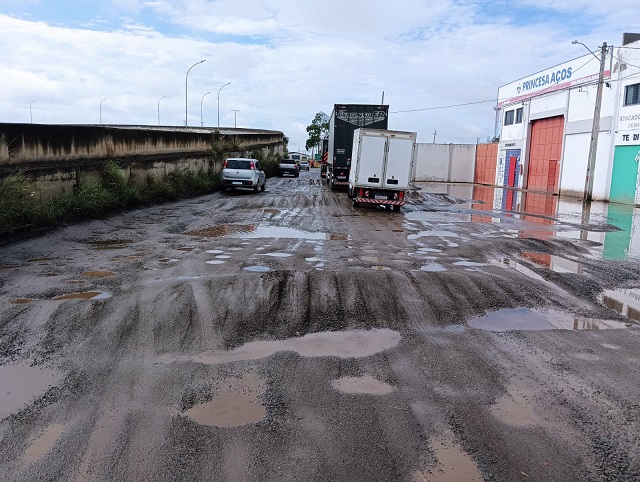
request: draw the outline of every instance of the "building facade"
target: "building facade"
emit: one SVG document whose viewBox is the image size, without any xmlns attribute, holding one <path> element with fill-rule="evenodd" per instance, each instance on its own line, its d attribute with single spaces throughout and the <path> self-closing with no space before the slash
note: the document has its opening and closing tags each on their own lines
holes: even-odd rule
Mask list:
<svg viewBox="0 0 640 482">
<path fill-rule="evenodd" d="M 498 89 L 498 113 L 500 121 L 500 140 L 496 163 L 496 185 L 525 188 L 530 190 L 582 198 L 585 192 L 586 179 L 600 67 L 599 50 L 504 85 Z M 640 160 L 640 39 L 618 47 L 610 47 L 605 56 L 597 148 L 593 173 L 592 199 L 629 204 L 640 203 L 638 164 Z M 506 199 L 501 191 L 494 200 L 494 207 L 515 210 L 519 207 L 520 196 L 515 194 Z"/>
</svg>

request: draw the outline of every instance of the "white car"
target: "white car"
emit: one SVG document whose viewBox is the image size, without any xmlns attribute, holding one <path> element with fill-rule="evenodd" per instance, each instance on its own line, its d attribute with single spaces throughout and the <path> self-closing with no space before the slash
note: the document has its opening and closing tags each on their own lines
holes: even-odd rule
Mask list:
<svg viewBox="0 0 640 482">
<path fill-rule="evenodd" d="M 300 170 L 305 170 L 309 171 L 310 169 L 310 165 L 308 161 L 301 161 L 300 160 L 299 165 Z"/>
<path fill-rule="evenodd" d="M 257 193 L 259 188 L 264 192 L 266 185 L 266 176 L 258 160 L 249 158 L 228 158 L 224 163 L 221 175 L 221 191 L 231 188 L 248 188 L 253 189 Z"/>
</svg>

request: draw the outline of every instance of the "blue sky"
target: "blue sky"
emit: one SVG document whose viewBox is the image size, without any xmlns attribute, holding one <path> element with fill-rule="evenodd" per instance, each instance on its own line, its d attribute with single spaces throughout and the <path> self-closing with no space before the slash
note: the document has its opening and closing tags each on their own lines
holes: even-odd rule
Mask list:
<svg viewBox="0 0 640 482">
<path fill-rule="evenodd" d="M 185 125 L 185 74 L 192 64 L 206 58 L 206 62 L 193 68 L 188 76 L 188 125 L 216 125 L 219 107 L 221 125 L 233 126 L 236 108 L 238 126 L 282 130 L 291 139 L 290 150 L 305 146 L 306 126 L 318 111 L 330 112 L 333 103 L 379 103 L 383 90 L 391 111 L 390 128 L 418 132 L 418 142 L 433 142 L 433 130 L 437 130 L 437 142 L 468 143 L 494 135 L 494 114 L 492 102 L 461 107 L 401 113 L 397 112 L 495 99 L 500 85 L 584 54 L 584 48 L 570 43 L 575 38 L 595 49 L 603 42 L 620 46 L 623 32 L 640 32 L 636 0 L 589 1 L 555 0 L 526 0 L 504 1 L 444 0 L 437 2 L 414 0 L 327 0 L 320 2 L 285 0 L 71 0 L 0 0 L 1 59 L 0 122 L 139 124 L 158 125 L 158 105 L 162 125 Z M 217 101 L 218 88 L 231 81 L 220 93 L 220 106 Z"/>
</svg>

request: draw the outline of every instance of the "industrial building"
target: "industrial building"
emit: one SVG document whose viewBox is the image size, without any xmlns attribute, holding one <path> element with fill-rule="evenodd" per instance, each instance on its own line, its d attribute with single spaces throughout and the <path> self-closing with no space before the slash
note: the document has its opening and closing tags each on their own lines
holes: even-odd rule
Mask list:
<svg viewBox="0 0 640 482">
<path fill-rule="evenodd" d="M 609 46 L 506 84 L 498 89 L 499 142 L 495 173 L 495 185 L 526 188 L 530 190 L 625 204 L 640 204 L 638 169 L 640 158 L 640 34 L 623 34 L 623 46 Z M 499 189 L 493 204 L 495 208 L 518 210 L 527 207 L 519 205 L 524 196 L 517 192 L 508 197 Z M 596 113 L 600 73 L 602 75 L 599 117 Z M 592 133 L 597 132 L 597 147 L 592 140 Z M 483 165 L 476 165 L 476 170 L 483 169 Z M 586 51 L 586 46 L 576 45 Z M 603 49 L 606 53 L 601 63 Z"/>
</svg>

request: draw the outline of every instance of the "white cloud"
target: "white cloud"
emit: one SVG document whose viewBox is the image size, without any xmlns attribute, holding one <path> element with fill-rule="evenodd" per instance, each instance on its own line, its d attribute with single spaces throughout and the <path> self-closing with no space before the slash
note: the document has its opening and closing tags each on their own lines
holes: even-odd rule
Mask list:
<svg viewBox="0 0 640 482">
<path fill-rule="evenodd" d="M 0 44 L 2 89 L 0 93 L 0 122 L 29 122 L 29 105 L 33 100 L 34 123 L 98 122 L 101 98 L 103 123 L 156 124 L 159 98 L 162 124 L 182 125 L 184 121 L 185 74 L 190 65 L 203 58 L 207 60 L 189 73 L 189 125 L 199 125 L 202 94 L 212 91 L 202 102 L 204 122 L 217 125 L 217 88 L 229 81 L 220 96 L 220 125 L 233 125 L 236 108 L 238 126 L 282 130 L 290 137 L 292 150 L 305 145 L 306 126 L 319 110 L 329 113 L 334 103 L 379 103 L 383 91 L 391 112 L 465 103 L 496 98 L 498 86 L 584 53 L 570 42 L 575 37 L 593 46 L 603 38 L 620 39 L 622 31 L 593 0 L 586 3 L 583 10 L 601 15 L 592 25 L 580 24 L 578 32 L 560 18 L 514 18 L 505 7 L 498 17 L 491 17 L 484 2 L 445 0 L 437 3 L 409 0 L 403 2 L 332 0 L 318 2 L 242 0 L 112 0 L 108 8 L 95 13 L 92 19 L 109 20 L 112 30 L 58 27 L 42 22 L 27 21 L 0 13 L 0 28 L 6 41 Z M 390 115 L 390 128 L 418 131 L 419 142 L 431 142 L 436 129 L 438 142 L 472 142 L 493 135 L 494 115 L 491 103 L 470 106 Z M 542 0 L 536 3 L 563 13 L 571 11 L 568 1 Z M 628 7 L 630 0 L 615 0 L 608 8 Z M 22 18 L 37 18 L 36 9 L 19 13 Z"/>
</svg>

